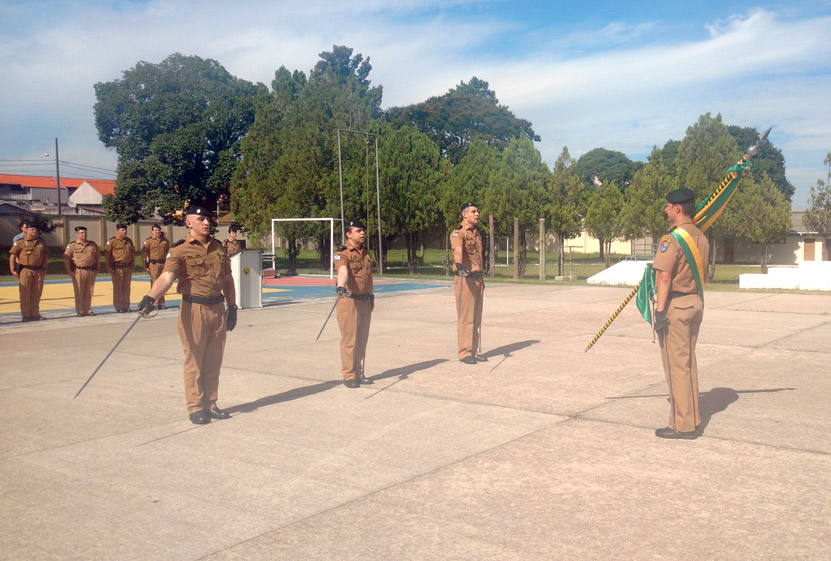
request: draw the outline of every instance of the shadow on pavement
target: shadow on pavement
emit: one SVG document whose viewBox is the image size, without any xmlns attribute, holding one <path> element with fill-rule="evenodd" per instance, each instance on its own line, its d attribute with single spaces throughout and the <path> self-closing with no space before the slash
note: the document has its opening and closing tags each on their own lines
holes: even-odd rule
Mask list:
<svg viewBox="0 0 831 561">
<path fill-rule="evenodd" d="M 232 406 L 224 409 L 230 413 L 246 413 L 251 412 L 261 407 L 272 405 L 306 397 L 325 391 L 341 384 L 339 381 L 332 380 L 294 389 L 284 392 L 261 398 L 251 402 Z"/>
<path fill-rule="evenodd" d="M 793 391 L 797 388 L 782 388 L 751 390 L 735 390 L 731 388 L 721 387 L 715 387 L 708 391 L 699 394 L 699 405 L 700 409 L 701 423 L 698 430 L 701 435 L 709 422 L 712 416 L 725 410 L 733 403 L 739 399 L 739 394 L 760 393 L 772 393 L 784 391 Z"/>
</svg>

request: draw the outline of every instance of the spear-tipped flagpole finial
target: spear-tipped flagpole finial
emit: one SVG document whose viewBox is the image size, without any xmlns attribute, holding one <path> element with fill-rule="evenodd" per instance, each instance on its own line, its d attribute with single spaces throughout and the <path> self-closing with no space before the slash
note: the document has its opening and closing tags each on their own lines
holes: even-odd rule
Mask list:
<svg viewBox="0 0 831 561">
<path fill-rule="evenodd" d="M 758 146 L 767 140 L 769 134 L 773 127 L 769 127 L 766 131 L 759 135 L 758 140 L 751 146 L 747 150 L 744 156 L 745 161 L 746 160 L 756 155 Z"/>
</svg>

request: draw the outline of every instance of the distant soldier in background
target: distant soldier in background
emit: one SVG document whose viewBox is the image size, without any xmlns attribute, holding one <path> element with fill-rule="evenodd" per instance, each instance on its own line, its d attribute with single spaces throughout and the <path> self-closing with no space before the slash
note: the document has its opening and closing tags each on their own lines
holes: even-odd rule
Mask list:
<svg viewBox="0 0 831 561">
<path fill-rule="evenodd" d="M 163 234 L 160 225 L 154 224 L 151 228 L 150 236 L 144 241 L 141 253 L 142 257 L 143 266 L 145 270 L 150 276 L 151 286 L 160 275 L 164 269 L 165 260 L 170 248 L 170 243 Z M 163 294 L 154 304 L 157 309 L 165 309 L 165 300 Z"/>
<path fill-rule="evenodd" d="M 75 226 L 76 240 L 68 243 L 63 257 L 66 270 L 72 279 L 75 299 L 76 312 L 79 317 L 96 315 L 91 309 L 91 302 L 94 291 L 95 280 L 100 268 L 100 253 L 98 245 L 94 242 L 87 239 L 87 228 L 83 226 Z"/>
<path fill-rule="evenodd" d="M 25 229 L 27 228 L 29 221 L 29 217 L 24 218 L 20 225 L 20 232 L 13 237 L 12 241 L 12 245 L 16 244 L 18 240 L 25 238 Z"/>
<path fill-rule="evenodd" d="M 39 312 L 39 305 L 43 288 L 43 281 L 48 263 L 48 248 L 46 244 L 39 236 L 39 230 L 34 224 L 28 222 L 23 225 L 25 234 L 23 238 L 19 239 L 10 250 L 10 258 L 9 262 L 11 274 L 19 280 L 20 307 L 23 322 L 43 320 Z"/>
<path fill-rule="evenodd" d="M 453 253 L 455 268 L 454 288 L 458 316 L 457 325 L 458 357 L 461 362 L 468 364 L 487 361 L 486 357 L 477 355 L 480 342 L 484 287 L 482 241 L 477 228 L 479 217 L 478 207 L 473 203 L 467 202 L 461 206 L 462 222 L 450 235 L 450 243 Z"/>
<path fill-rule="evenodd" d="M 113 285 L 113 304 L 117 313 L 127 313 L 130 309 L 130 295 L 132 274 L 135 266 L 135 247 L 133 242 L 127 235 L 127 226 L 123 224 L 118 224 L 116 235 L 108 240 L 105 249 L 105 260 L 108 271 L 112 275 Z"/>
<path fill-rule="evenodd" d="M 350 388 L 356 388 L 363 384 L 374 383 L 364 375 L 365 357 L 372 312 L 374 307 L 373 280 L 371 259 L 365 245 L 365 227 L 360 221 L 349 221 L 345 231 L 347 241 L 346 245 L 339 248 L 334 258 L 337 271 L 336 292 L 340 297 L 337 301 L 337 318 L 341 334 L 340 347 L 344 385 Z"/>
<path fill-rule="evenodd" d="M 241 252 L 244 248 L 242 242 L 236 239 L 238 227 L 234 225 L 230 225 L 228 232 L 228 239 L 224 242 L 225 248 L 229 258 Z"/>
</svg>

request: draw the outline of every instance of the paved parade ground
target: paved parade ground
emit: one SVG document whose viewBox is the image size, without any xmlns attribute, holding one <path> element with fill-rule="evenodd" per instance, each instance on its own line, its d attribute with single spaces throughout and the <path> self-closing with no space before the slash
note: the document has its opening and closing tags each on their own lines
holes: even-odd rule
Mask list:
<svg viewBox="0 0 831 561">
<path fill-rule="evenodd" d="M 240 311 L 238 327 L 228 335 L 218 403 L 234 417 L 199 427 L 187 421 L 182 380 L 182 352 L 173 308 L 140 321 L 77 400 L 73 396 L 136 316 L 110 313 L 87 318 L 72 317 L 72 300 L 49 321 L 22 324 L 8 315 L 0 325 L 3 354 L 0 370 L 0 560 L 498 560 L 617 559 L 831 560 L 831 295 L 708 291 L 698 350 L 703 435 L 693 441 L 656 439 L 653 429 L 665 425 L 669 406 L 659 353 L 648 326 L 631 303 L 588 354 L 586 345 L 630 290 L 625 288 L 490 283 L 484 293 L 483 351 L 489 362 L 467 366 L 456 359 L 455 304 L 448 282 L 379 292 L 372 320 L 366 372 L 375 384 L 351 390 L 340 384 L 337 325 L 334 316 L 318 342 L 314 340 L 333 302 L 330 283 L 327 297 L 268 300 L 265 308 Z"/>
</svg>

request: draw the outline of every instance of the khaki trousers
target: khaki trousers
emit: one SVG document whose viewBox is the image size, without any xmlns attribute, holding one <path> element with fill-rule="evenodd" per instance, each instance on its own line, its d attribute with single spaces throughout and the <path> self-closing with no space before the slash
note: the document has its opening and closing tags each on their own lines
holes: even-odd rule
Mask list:
<svg viewBox="0 0 831 561">
<path fill-rule="evenodd" d="M 97 271 L 93 270 L 86 270 L 76 269 L 73 284 L 76 312 L 80 314 L 88 314 L 91 310 L 91 302 L 93 295 Z"/>
<path fill-rule="evenodd" d="M 164 263 L 149 263 L 148 266 L 150 276 L 151 286 L 164 270 Z M 155 299 L 154 305 L 158 308 L 162 307 L 165 303 L 164 295 L 162 295 L 156 301 Z"/>
<path fill-rule="evenodd" d="M 687 432 L 694 431 L 701 422 L 699 407 L 699 390 L 695 349 L 700 327 L 703 317 L 703 303 L 697 294 L 693 294 L 672 298 L 667 309 L 667 315 L 670 325 L 664 341 L 665 350 L 668 357 L 670 378 L 668 381 L 671 388 L 672 398 L 668 426 L 678 431 Z"/>
<path fill-rule="evenodd" d="M 24 268 L 19 271 L 19 289 L 21 314 L 24 319 L 39 317 L 39 304 L 41 297 L 43 288 L 44 276 L 42 270 L 36 270 Z"/>
<path fill-rule="evenodd" d="M 457 326 L 458 358 L 462 359 L 477 354 L 480 340 L 483 303 L 484 280 L 480 278 L 461 277 L 457 275 L 454 279 L 454 290 L 458 317 Z"/>
<path fill-rule="evenodd" d="M 371 318 L 371 300 L 359 300 L 348 298 L 341 298 L 337 305 L 337 319 L 341 334 L 340 350 L 341 354 L 343 380 L 359 379 L 364 375 L 365 357 Z"/>
<path fill-rule="evenodd" d="M 130 295 L 133 267 L 126 267 L 122 268 L 114 268 L 112 276 L 113 284 L 113 305 L 117 311 L 128 311 L 130 308 Z"/>
<path fill-rule="evenodd" d="M 226 314 L 224 302 L 209 306 L 181 301 L 178 328 L 185 356 L 184 369 L 184 383 L 187 411 L 191 413 L 198 411 L 208 411 L 216 405 L 220 370 L 223 358 L 226 338 Z"/>
</svg>

